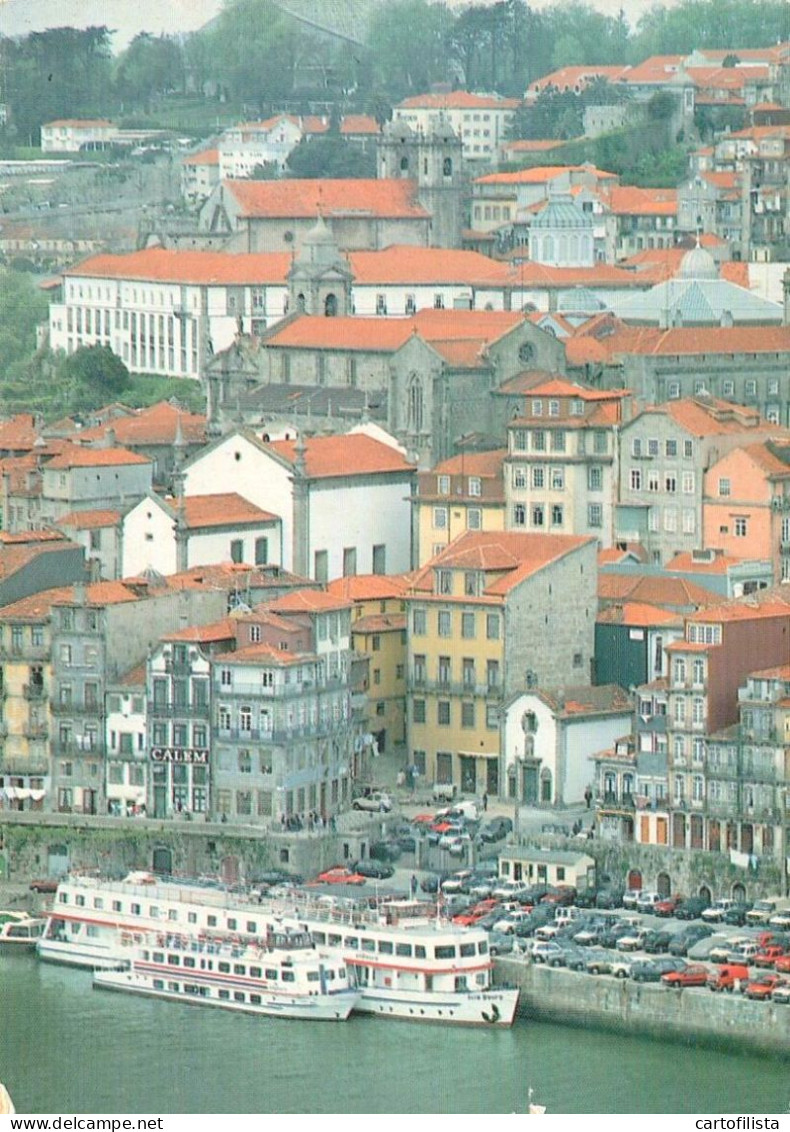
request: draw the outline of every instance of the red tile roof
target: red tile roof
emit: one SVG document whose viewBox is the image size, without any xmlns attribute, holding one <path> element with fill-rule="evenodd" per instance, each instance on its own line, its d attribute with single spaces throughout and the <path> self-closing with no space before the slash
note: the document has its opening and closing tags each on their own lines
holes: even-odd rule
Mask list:
<svg viewBox="0 0 790 1132">
<path fill-rule="evenodd" d="M 600 600 L 610 602 L 622 602 L 627 600 L 645 604 L 679 609 L 710 604 L 718 599 L 711 591 L 681 578 L 653 576 L 632 573 L 620 574 L 600 572 L 598 576 L 598 595 Z"/>
<path fill-rule="evenodd" d="M 79 431 L 77 439 L 80 444 L 105 438 L 111 428 L 117 440 L 123 446 L 173 445 L 179 431 L 184 442 L 188 444 L 204 443 L 206 436 L 206 418 L 201 414 L 194 414 L 167 401 L 162 401 L 152 406 L 135 411 L 129 416 L 113 418 L 96 427 Z"/>
<path fill-rule="evenodd" d="M 76 530 L 115 527 L 119 522 L 121 517 L 119 511 L 94 509 L 83 511 L 73 511 L 57 519 L 57 526 L 68 527 Z"/>
<path fill-rule="evenodd" d="M 513 532 L 467 532 L 456 539 L 416 574 L 413 584 L 413 593 L 434 592 L 434 572 L 437 568 L 481 570 L 494 576 L 485 584 L 483 597 L 502 597 L 526 578 L 581 547 L 594 542 L 592 538 L 566 535 L 525 534 Z"/>
<path fill-rule="evenodd" d="M 539 92 L 550 86 L 556 87 L 559 91 L 572 90 L 582 88 L 597 78 L 603 78 L 611 82 L 618 80 L 626 68 L 622 65 L 583 65 L 562 67 L 530 83 L 529 91 Z"/>
<path fill-rule="evenodd" d="M 427 218 L 429 215 L 418 202 L 415 182 L 405 179 L 322 179 L 268 181 L 225 180 L 222 185 L 237 201 L 240 217 L 248 218 L 318 218 L 319 214 L 327 218 L 357 217 L 404 218 Z"/>
<path fill-rule="evenodd" d="M 68 445 L 46 465 L 46 469 L 65 469 L 79 467 L 117 466 L 151 464 L 150 460 L 143 456 L 123 448 L 110 448 L 96 449 L 88 448 L 77 445 Z"/>
<path fill-rule="evenodd" d="M 779 353 L 790 354 L 790 327 L 778 325 L 742 326 L 678 327 L 663 330 L 651 327 L 627 327 L 622 323 L 615 332 L 608 337 L 597 341 L 603 358 L 613 358 L 619 355 L 673 355 L 767 353 Z M 567 348 L 573 343 L 582 344 L 581 337 L 567 340 Z"/>
<path fill-rule="evenodd" d="M 711 561 L 701 561 L 693 556 L 690 552 L 682 552 L 677 554 L 667 563 L 665 568 L 668 572 L 710 574 L 727 574 L 730 567 L 740 562 L 740 560 L 721 554 L 716 554 Z"/>
<path fill-rule="evenodd" d="M 618 215 L 651 215 L 672 216 L 677 215 L 678 203 L 677 189 L 658 188 L 643 188 L 627 185 L 609 187 L 603 200 L 611 212 Z"/>
<path fill-rule="evenodd" d="M 161 641 L 185 641 L 210 643 L 222 640 L 234 640 L 236 636 L 236 622 L 234 618 L 227 617 L 205 625 L 193 626 L 162 635 Z"/>
<path fill-rule="evenodd" d="M 327 584 L 327 592 L 331 595 L 353 602 L 393 599 L 401 597 L 407 591 L 408 581 L 403 575 L 357 575 L 335 579 Z"/>
<path fill-rule="evenodd" d="M 409 285 L 451 283 L 484 286 L 494 285 L 505 286 L 509 277 L 509 267 L 478 252 L 402 245 L 393 245 L 379 251 L 358 251 L 349 253 L 348 257 L 355 284 L 398 284 Z"/>
<path fill-rule="evenodd" d="M 592 176 L 598 179 L 617 179 L 617 174 L 601 170 L 591 165 L 553 165 L 551 166 L 542 166 L 510 172 L 494 173 L 475 178 L 474 183 L 482 185 L 493 184 L 541 184 L 572 172 L 587 172 Z"/>
<path fill-rule="evenodd" d="M 259 662 L 278 667 L 288 667 L 300 664 L 313 657 L 314 653 L 300 652 L 292 652 L 280 649 L 265 643 L 257 643 L 240 648 L 230 652 L 218 654 L 214 658 L 216 662 L 224 664 L 241 664 Z"/>
<path fill-rule="evenodd" d="M 210 165 L 214 166 L 219 164 L 219 150 L 216 148 L 209 148 L 194 154 L 186 156 L 182 160 L 182 164 L 187 165 Z"/>
<path fill-rule="evenodd" d="M 257 525 L 278 521 L 278 516 L 263 510 L 236 493 L 224 493 L 203 495 L 188 496 L 184 499 L 186 523 L 188 528 L 196 529 L 210 527 Z M 178 500 L 168 499 L 167 503 L 175 509 L 179 506 Z"/>
<path fill-rule="evenodd" d="M 426 475 L 434 476 L 438 474 L 498 478 L 502 475 L 503 460 L 507 453 L 507 449 L 498 449 L 489 451 L 464 453 L 453 456 L 434 466 Z"/>
<path fill-rule="evenodd" d="M 480 94 L 459 90 L 442 93 L 426 93 L 408 97 L 396 105 L 396 109 L 491 109 L 516 110 L 521 104 L 520 100 L 515 98 L 508 98 L 487 94 Z"/>
<path fill-rule="evenodd" d="M 359 618 L 351 624 L 352 633 L 382 633 L 405 630 L 407 623 L 406 615 L 399 613 L 373 614 Z"/>
<path fill-rule="evenodd" d="M 709 623 L 763 619 L 768 619 L 778 617 L 790 619 L 790 604 L 783 601 L 769 598 L 763 601 L 736 601 L 712 606 L 689 615 L 687 621 Z M 684 642 L 684 647 L 689 643 Z"/>
<path fill-rule="evenodd" d="M 20 413 L 7 420 L 0 422 L 0 451 L 24 452 L 33 449 L 38 436 L 34 414 Z"/>
<path fill-rule="evenodd" d="M 612 605 L 602 610 L 596 618 L 597 622 L 636 627 L 649 627 L 655 625 L 662 625 L 673 624 L 679 627 L 683 626 L 683 616 L 675 612 L 642 602 L 627 601 L 620 605 Z"/>
<path fill-rule="evenodd" d="M 253 253 L 231 253 L 223 251 L 206 251 L 167 249 L 156 247 L 123 254 L 101 254 L 93 256 L 64 272 L 64 276 L 80 278 L 111 278 L 202 285 L 284 284 L 292 262 L 292 254 L 285 252 Z"/>
<path fill-rule="evenodd" d="M 279 614 L 322 612 L 351 608 L 354 603 L 339 595 L 311 589 L 298 589 L 290 592 L 276 599 L 266 607 L 271 611 Z"/>
<path fill-rule="evenodd" d="M 399 450 L 361 432 L 343 435 L 323 436 L 306 438 L 304 455 L 306 471 L 309 478 L 344 477 L 399 472 L 408 473 L 414 470 L 414 465 L 407 461 Z M 297 451 L 296 440 L 281 440 L 272 442 L 266 446 L 291 464 L 296 463 Z"/>
</svg>

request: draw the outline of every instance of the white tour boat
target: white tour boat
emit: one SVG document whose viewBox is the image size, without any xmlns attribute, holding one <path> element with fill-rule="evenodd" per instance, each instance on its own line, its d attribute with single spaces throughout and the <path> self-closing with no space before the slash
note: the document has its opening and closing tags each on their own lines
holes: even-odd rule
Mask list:
<svg viewBox="0 0 790 1132">
<path fill-rule="evenodd" d="M 127 948 L 128 966 L 115 970 L 99 970 L 94 973 L 94 985 L 105 989 L 254 1014 L 293 1019 L 345 1021 L 360 999 L 360 992 L 351 987 L 347 970 L 338 956 L 331 957 L 314 949 L 309 934 L 281 932 L 269 938 L 265 947 L 205 941 L 178 934 L 152 933 L 142 946 L 132 943 Z"/>
<path fill-rule="evenodd" d="M 42 935 L 46 925 L 46 918 L 31 917 L 24 913 L 0 911 L 0 950 L 10 950 L 14 951 L 33 950 Z"/>
<path fill-rule="evenodd" d="M 151 933 L 184 935 L 198 942 L 233 941 L 240 945 L 254 944 L 286 926 L 307 932 L 320 950 L 344 962 L 362 995 L 355 1010 L 391 1018 L 486 1026 L 510 1026 L 514 1020 L 519 990 L 491 984 L 492 964 L 485 931 L 438 921 L 434 907 L 414 901 L 381 901 L 374 907 L 296 890 L 281 898 L 259 900 L 211 886 L 164 880 L 145 874 L 136 874 L 120 882 L 77 876 L 66 878 L 59 884 L 45 932 L 36 949 L 42 959 L 97 969 L 117 969 L 128 965 L 129 948 L 145 948 Z"/>
</svg>

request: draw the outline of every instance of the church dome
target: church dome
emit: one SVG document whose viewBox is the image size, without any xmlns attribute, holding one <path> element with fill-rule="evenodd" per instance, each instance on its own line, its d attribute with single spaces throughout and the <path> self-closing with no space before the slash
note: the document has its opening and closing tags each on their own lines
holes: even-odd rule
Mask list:
<svg viewBox="0 0 790 1132">
<path fill-rule="evenodd" d="M 686 280 L 714 280 L 719 278 L 718 269 L 712 255 L 698 243 L 696 247 L 686 253 L 682 258 L 678 274 L 678 278 Z"/>
</svg>

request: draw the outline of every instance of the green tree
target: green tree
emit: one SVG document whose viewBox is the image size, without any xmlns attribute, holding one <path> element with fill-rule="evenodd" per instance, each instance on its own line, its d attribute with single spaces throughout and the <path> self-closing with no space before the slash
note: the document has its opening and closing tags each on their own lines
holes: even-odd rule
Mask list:
<svg viewBox="0 0 790 1132">
<path fill-rule="evenodd" d="M 34 354 L 36 347 L 36 327 L 47 319 L 48 304 L 46 298 L 33 284 L 29 276 L 19 272 L 0 269 L 0 382 L 4 382 L 18 372 L 20 366 Z"/>
<path fill-rule="evenodd" d="M 293 24 L 271 0 L 226 0 L 225 6 L 216 20 L 198 34 L 206 39 L 209 76 L 218 82 L 230 98 L 257 104 L 262 113 L 265 104 L 280 102 L 292 96 L 297 48 L 301 37 Z"/>
<path fill-rule="evenodd" d="M 185 79 L 184 53 L 175 37 L 162 36 L 156 37 L 143 31 L 136 36 L 117 61 L 113 76 L 113 82 L 118 97 L 127 111 L 132 108 L 150 108 L 151 102 L 171 91 L 183 92 Z"/>
<path fill-rule="evenodd" d="M 455 19 L 443 3 L 429 3 L 425 0 L 395 0 L 375 9 L 368 31 L 367 44 L 372 56 L 373 80 L 377 88 L 388 95 L 387 101 L 396 102 L 409 95 L 427 92 L 434 83 L 447 80 L 450 74 L 445 43 Z"/>
<path fill-rule="evenodd" d="M 120 398 L 130 383 L 129 371 L 121 359 L 108 346 L 83 346 L 73 353 L 60 358 L 56 367 L 55 383 L 60 386 L 69 412 L 87 411 Z"/>
<path fill-rule="evenodd" d="M 290 175 L 297 178 L 352 178 L 375 177 L 375 155 L 366 151 L 338 136 L 324 136 L 300 142 L 288 157 L 287 164 Z"/>
</svg>

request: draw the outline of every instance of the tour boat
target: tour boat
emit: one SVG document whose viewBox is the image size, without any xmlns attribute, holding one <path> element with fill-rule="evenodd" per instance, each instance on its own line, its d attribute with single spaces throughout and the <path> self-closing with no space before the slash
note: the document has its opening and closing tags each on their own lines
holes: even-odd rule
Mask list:
<svg viewBox="0 0 790 1132">
<path fill-rule="evenodd" d="M 0 950 L 33 950 L 42 934 L 46 924 L 46 919 L 31 917 L 23 913 L 2 911 L 0 915 Z"/>
<path fill-rule="evenodd" d="M 96 970 L 93 979 L 94 985 L 105 989 L 247 1013 L 293 1019 L 345 1021 L 360 999 L 360 992 L 351 987 L 347 970 L 337 956 L 332 957 L 315 950 L 308 934 L 281 932 L 268 939 L 266 947 L 203 941 L 185 935 L 153 933 L 141 945 L 128 941 L 127 966 L 114 970 Z"/>
<path fill-rule="evenodd" d="M 336 897 L 317 897 L 314 890 L 293 890 L 280 899 L 257 898 L 215 887 L 138 874 L 119 882 L 79 876 L 66 877 L 59 885 L 45 931 L 36 949 L 42 959 L 107 971 L 129 966 L 130 949 L 147 947 L 151 933 L 178 933 L 200 943 L 217 940 L 242 946 L 253 945 L 285 927 L 309 933 L 315 946 L 351 971 L 351 981 L 362 993 L 354 1010 L 392 1018 L 496 1027 L 512 1025 L 518 1000 L 517 988 L 491 985 L 493 967 L 485 931 L 439 921 L 434 906 L 410 900 L 381 900 L 373 906 Z"/>
</svg>

